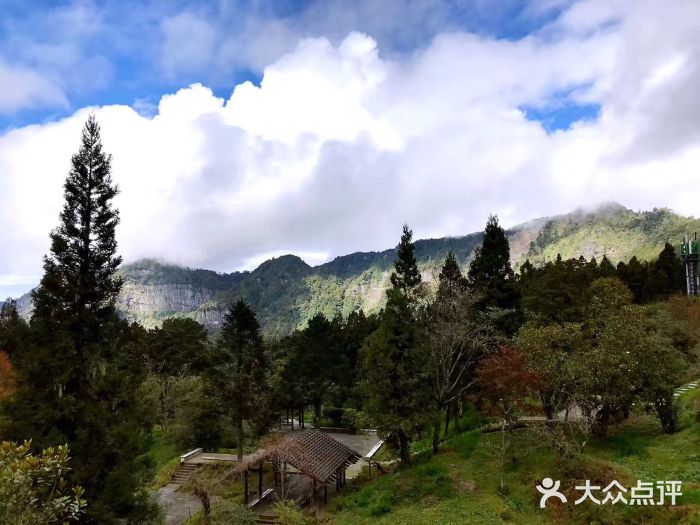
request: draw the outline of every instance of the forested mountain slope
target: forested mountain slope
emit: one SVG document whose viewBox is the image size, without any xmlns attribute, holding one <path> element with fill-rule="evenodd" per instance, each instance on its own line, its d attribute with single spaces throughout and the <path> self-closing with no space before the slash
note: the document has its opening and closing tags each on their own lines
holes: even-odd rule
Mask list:
<svg viewBox="0 0 700 525">
<path fill-rule="evenodd" d="M 123 266 L 119 271 L 126 281 L 119 300 L 119 311 L 128 319 L 153 327 L 167 317 L 191 317 L 214 329 L 220 325 L 226 307 L 234 298 L 243 297 L 252 305 L 266 334 L 277 335 L 288 333 L 319 311 L 330 317 L 339 314 L 346 315 L 359 308 L 371 313 L 381 308 L 395 254 L 394 248 L 379 252 L 359 252 L 343 256 L 313 268 L 295 255 L 287 255 L 266 261 L 253 271 L 222 274 L 207 270 L 182 268 L 152 260 L 143 260 Z M 527 257 L 535 266 L 560 254 L 565 258 L 584 256 L 588 259 L 605 255 L 614 262 L 625 261 L 635 255 L 642 259 L 654 259 L 667 240 L 676 246 L 685 234 L 700 231 L 700 220 L 680 216 L 667 209 L 657 209 L 647 212 L 635 212 L 615 203 L 607 203 L 592 211 L 579 210 L 560 216 L 537 219 L 508 230 L 513 265 L 517 269 Z M 454 251 L 461 265 L 466 266 L 483 235 L 478 232 L 459 237 L 420 240 L 416 242 L 415 251 L 424 279 L 432 282 L 448 251 Z M 25 315 L 30 311 L 30 302 L 25 295 L 17 305 Z"/>
</svg>

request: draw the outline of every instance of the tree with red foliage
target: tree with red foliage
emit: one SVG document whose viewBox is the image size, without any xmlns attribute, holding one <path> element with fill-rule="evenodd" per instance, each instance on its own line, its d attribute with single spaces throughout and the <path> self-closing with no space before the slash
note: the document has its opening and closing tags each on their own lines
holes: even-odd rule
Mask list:
<svg viewBox="0 0 700 525">
<path fill-rule="evenodd" d="M 480 388 L 481 395 L 488 403 L 489 407 L 494 414 L 503 418 L 505 429 L 511 428 L 522 414 L 527 396 L 538 388 L 540 383 L 540 377 L 528 365 L 527 357 L 517 350 L 502 346 L 497 353 L 485 358 L 476 370 L 476 381 Z"/>
<path fill-rule="evenodd" d="M 526 355 L 516 350 L 501 346 L 498 352 L 487 357 L 482 361 L 476 370 L 476 381 L 480 388 L 482 398 L 486 401 L 491 412 L 500 419 L 500 438 L 487 440 L 487 446 L 498 463 L 500 475 L 500 494 L 507 494 L 503 474 L 508 458 L 515 459 L 511 441 L 511 431 L 515 426 L 524 409 L 526 397 L 531 393 L 536 392 L 540 383 L 540 376 L 531 370 Z"/>
<path fill-rule="evenodd" d="M 3 351 L 0 351 L 0 399 L 9 395 L 14 392 L 15 386 L 15 374 L 7 354 Z"/>
</svg>

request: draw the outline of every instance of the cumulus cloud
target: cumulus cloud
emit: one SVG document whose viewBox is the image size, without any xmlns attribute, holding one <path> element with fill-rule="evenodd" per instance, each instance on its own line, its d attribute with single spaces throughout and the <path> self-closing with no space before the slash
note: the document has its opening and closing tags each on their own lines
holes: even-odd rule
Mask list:
<svg viewBox="0 0 700 525">
<path fill-rule="evenodd" d="M 587 0 L 576 4 L 539 33 L 511 41 L 459 31 L 440 34 L 422 49 L 406 56 L 385 55 L 375 39 L 354 31 L 337 43 L 324 37 L 306 38 L 264 68 L 260 84 L 239 83 L 225 99 L 199 83 L 161 98 L 155 115 L 126 106 L 93 107 L 102 126 L 105 149 L 114 154 L 114 178 L 122 190 L 117 200 L 122 219 L 117 238 L 126 260 L 149 257 L 225 271 L 253 266 L 268 256 L 292 251 L 312 263 L 355 250 L 381 249 L 395 244 L 403 221 L 413 226 L 418 237 L 464 234 L 482 228 L 488 213 L 497 212 L 506 225 L 603 201 L 617 200 L 636 209 L 667 205 L 686 215 L 695 213 L 700 191 L 695 183 L 700 162 L 700 118 L 691 100 L 700 65 L 700 5 L 693 1 L 628 3 Z M 0 137 L 0 222 L 13 225 L 0 231 L 0 244 L 7 255 L 0 258 L 0 287 L 35 282 L 40 274 L 40 257 L 48 248 L 48 232 L 56 222 L 61 203 L 61 187 L 71 154 L 78 148 L 79 130 L 90 109 L 83 109 L 65 120 L 10 131 Z M 521 108 L 543 106 L 563 96 L 601 106 L 598 117 L 549 134 Z"/>
</svg>

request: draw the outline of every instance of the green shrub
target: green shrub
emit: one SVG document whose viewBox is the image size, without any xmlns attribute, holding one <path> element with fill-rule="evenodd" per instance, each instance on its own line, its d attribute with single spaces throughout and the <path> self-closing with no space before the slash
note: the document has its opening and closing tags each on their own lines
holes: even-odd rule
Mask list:
<svg viewBox="0 0 700 525">
<path fill-rule="evenodd" d="M 295 501 L 289 500 L 284 502 L 280 501 L 274 503 L 273 507 L 275 512 L 278 516 L 277 522 L 281 525 L 310 525 L 314 522 L 305 516 Z"/>
<path fill-rule="evenodd" d="M 226 499 L 214 505 L 211 510 L 210 519 L 211 525 L 227 525 L 231 524 L 244 525 L 255 525 L 257 516 L 252 510 L 229 499 Z"/>
</svg>

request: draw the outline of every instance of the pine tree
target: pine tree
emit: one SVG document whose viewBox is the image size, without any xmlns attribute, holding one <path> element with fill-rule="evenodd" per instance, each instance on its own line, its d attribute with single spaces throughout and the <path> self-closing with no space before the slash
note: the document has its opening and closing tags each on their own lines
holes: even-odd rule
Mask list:
<svg viewBox="0 0 700 525">
<path fill-rule="evenodd" d="M 455 291 L 462 291 L 466 286 L 467 282 L 462 273 L 454 254 L 451 250 L 446 257 L 439 276 L 438 296 Z"/>
<path fill-rule="evenodd" d="M 229 310 L 225 317 L 218 346 L 220 365 L 216 373 L 218 388 L 223 397 L 223 405 L 228 407 L 228 412 L 232 419 L 237 433 L 238 458 L 242 460 L 244 443 L 244 422 L 253 421 L 264 416 L 266 412 L 265 394 L 266 386 L 266 364 L 260 327 L 254 312 L 244 300 L 239 299 Z"/>
<path fill-rule="evenodd" d="M 64 186 L 64 205 L 58 226 L 51 234 L 51 253 L 44 258 L 44 275 L 39 286 L 33 293 L 34 311 L 31 323 L 31 343 L 16 362 L 20 381 L 14 403 L 8 408 L 18 438 L 32 438 L 34 446 L 45 447 L 68 443 L 71 450 L 74 482 L 84 487 L 89 509 L 81 521 L 89 523 L 143 522 L 153 509 L 139 486 L 141 471 L 134 459 L 140 453 L 139 436 L 142 429 L 135 392 L 142 376 L 139 368 L 124 346 L 129 327 L 116 316 L 115 301 L 122 283 L 114 274 L 122 259 L 116 253 L 115 229 L 119 221 L 118 212 L 111 204 L 118 191 L 111 178 L 111 157 L 102 151 L 99 125 L 91 115 L 83 128 L 81 146 L 74 158 Z"/>
<path fill-rule="evenodd" d="M 391 279 L 392 286 L 387 292 L 387 302 L 379 327 L 367 340 L 362 350 L 362 373 L 365 398 L 364 409 L 380 433 L 398 450 L 403 464 L 410 463 L 410 442 L 430 419 L 430 390 L 425 365 L 417 346 L 418 317 L 421 289 L 421 277 L 417 267 L 411 230 L 405 225 Z"/>
<path fill-rule="evenodd" d="M 474 257 L 470 264 L 467 277 L 470 288 L 476 293 L 483 295 L 480 304 L 481 309 L 494 308 L 499 308 L 511 310 L 498 321 L 497 327 L 507 335 L 512 335 L 522 323 L 522 313 L 520 305 L 521 297 L 510 262 L 510 252 L 509 243 L 504 230 L 499 224 L 496 216 L 490 216 L 486 225 L 482 245 L 476 249 Z"/>
</svg>

